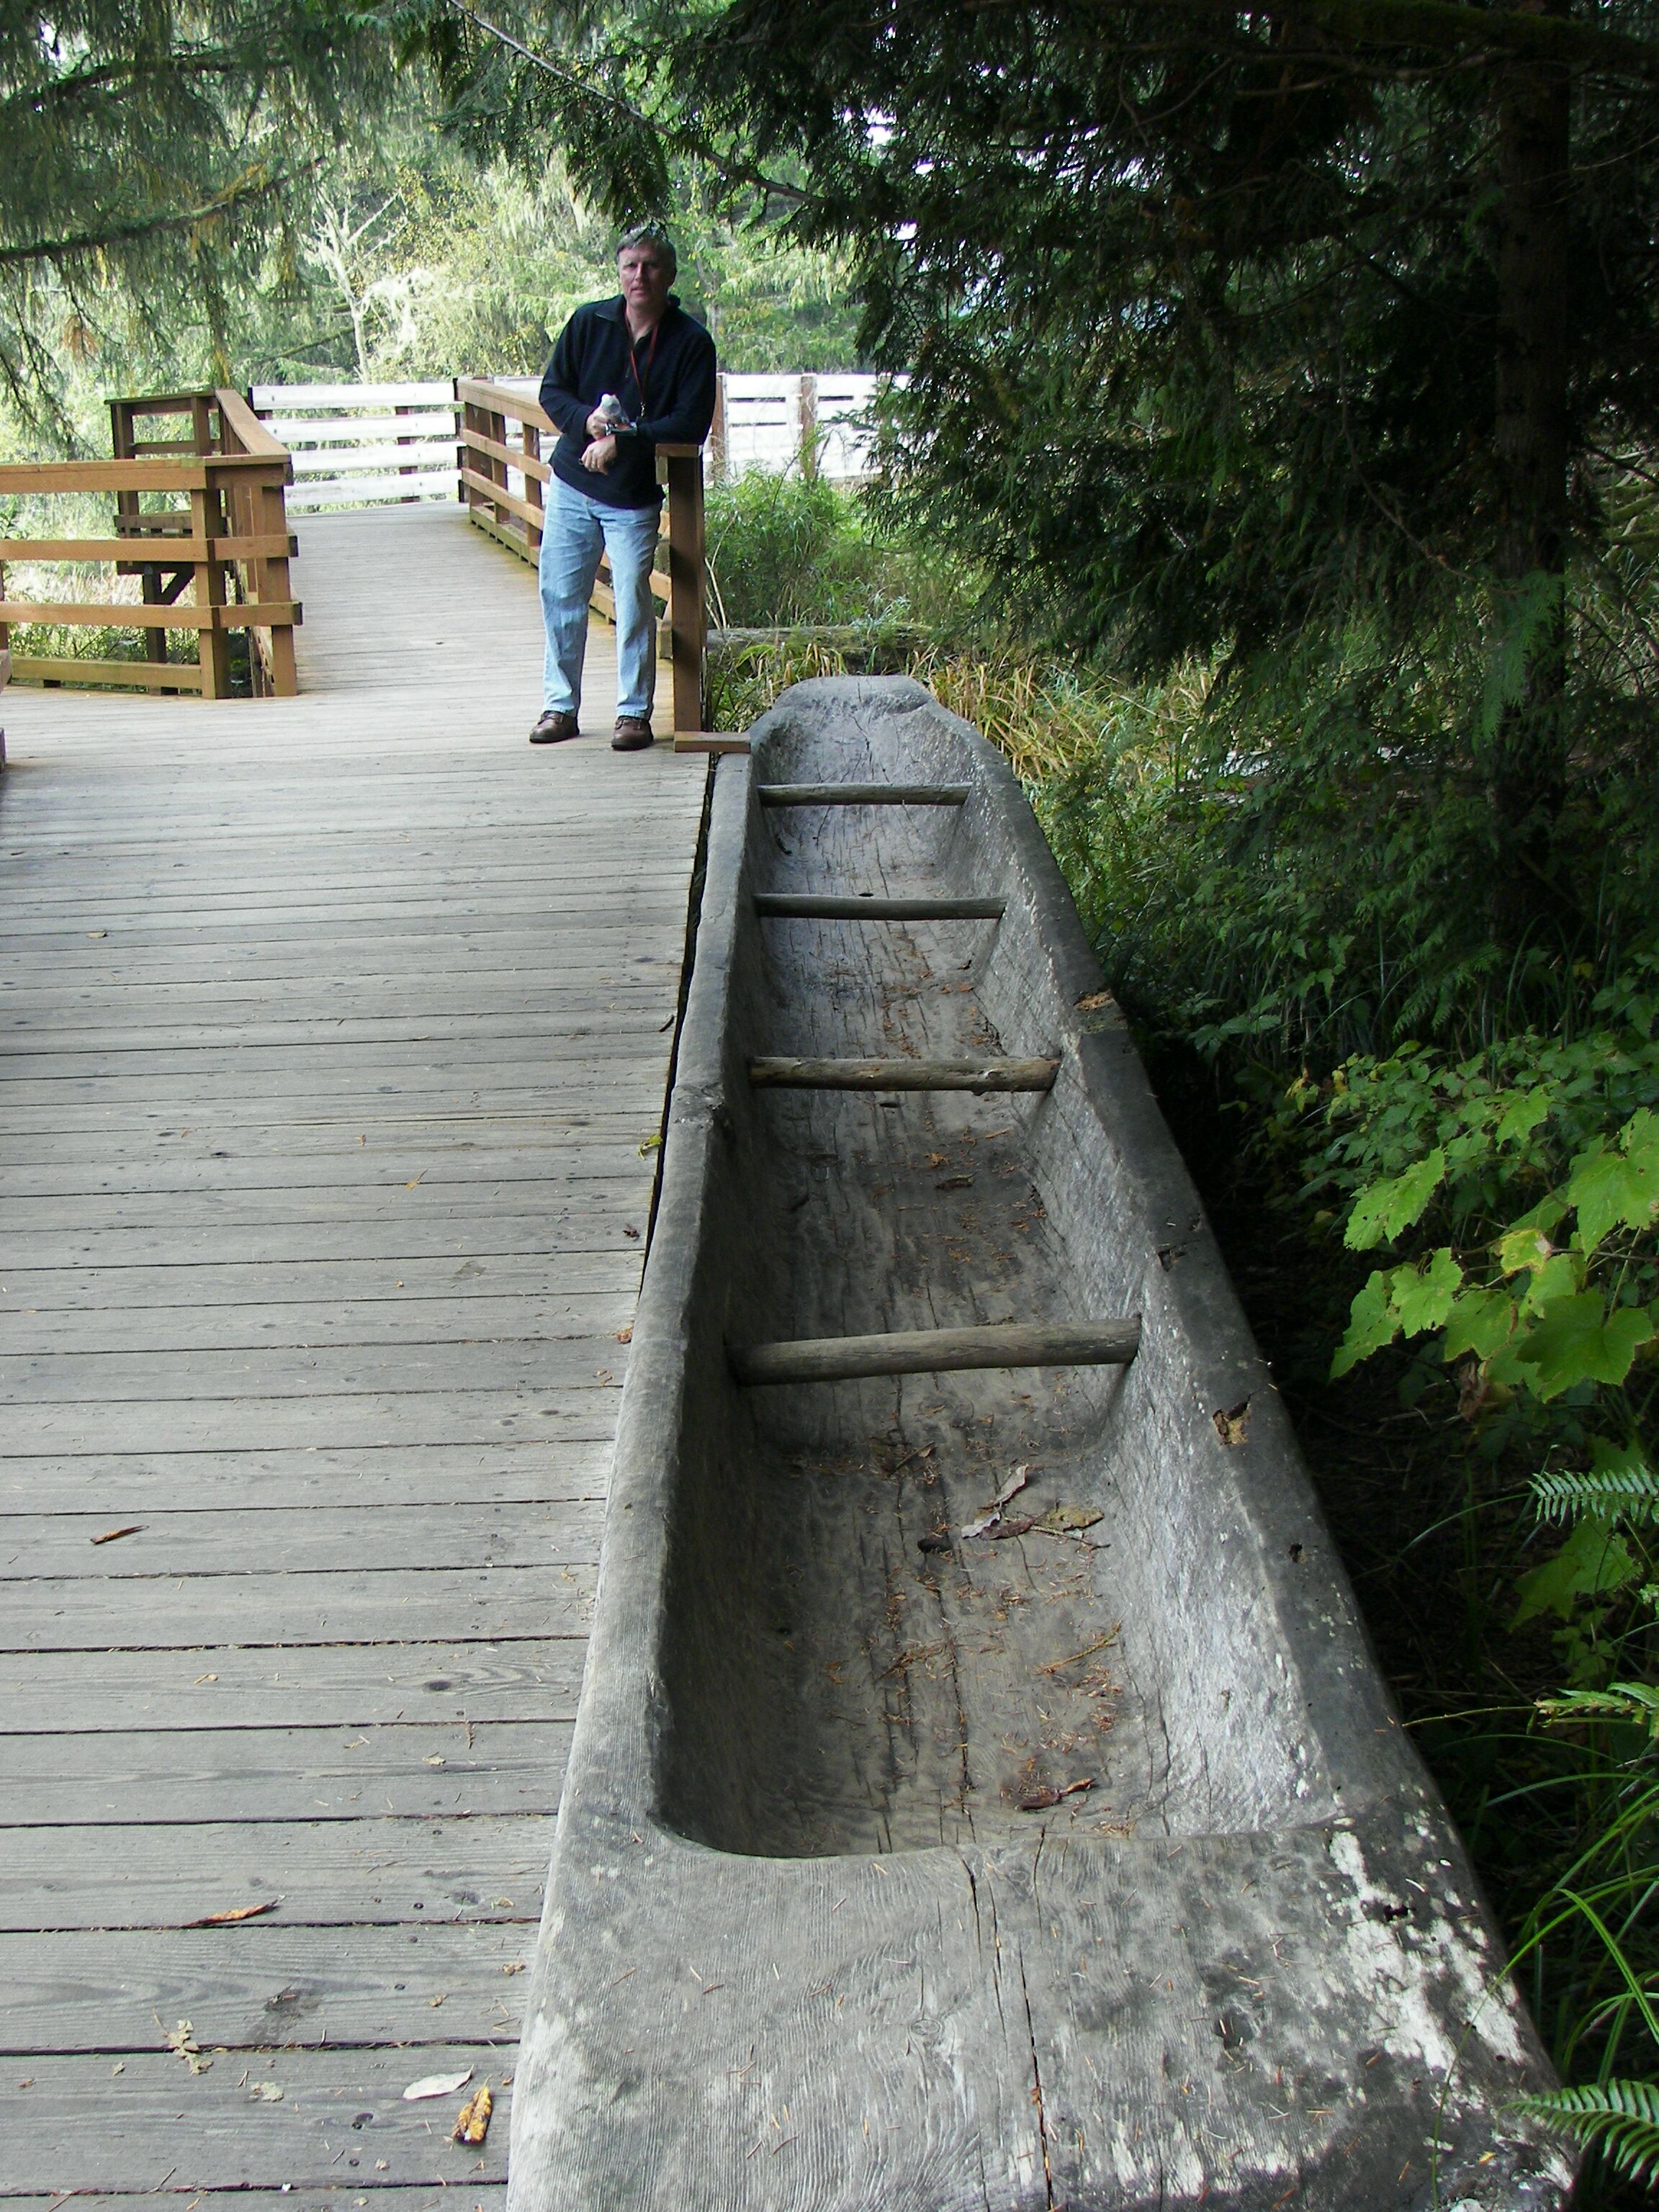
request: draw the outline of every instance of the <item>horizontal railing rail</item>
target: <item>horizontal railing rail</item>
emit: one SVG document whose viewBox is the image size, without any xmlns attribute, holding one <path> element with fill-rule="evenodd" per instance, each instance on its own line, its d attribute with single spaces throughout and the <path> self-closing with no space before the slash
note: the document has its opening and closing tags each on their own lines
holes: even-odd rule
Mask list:
<svg viewBox="0 0 1659 2212">
<path fill-rule="evenodd" d="M 544 489 L 554 471 L 543 447 L 560 434 L 529 386 L 460 377 L 454 386 L 461 413 L 459 482 L 470 521 L 532 565 L 538 559 L 544 520 Z M 683 734 L 703 727 L 707 631 L 703 449 L 696 445 L 659 444 L 655 450 L 667 489 L 665 539 L 659 540 L 651 586 L 666 605 L 675 732 Z M 614 596 L 607 581 L 595 585 L 594 605 L 608 619 L 615 618 Z"/>
<path fill-rule="evenodd" d="M 69 685 L 123 685 L 222 698 L 233 691 L 230 641 L 235 632 L 248 635 L 249 686 L 256 694 L 293 695 L 298 688 L 293 634 L 303 611 L 292 597 L 289 564 L 296 550 L 286 518 L 289 455 L 240 392 L 222 390 L 112 399 L 111 460 L 0 465 L 0 493 L 38 498 L 113 495 L 112 535 L 56 538 L 37 535 L 0 538 L 0 651 L 9 647 L 14 626 L 140 630 L 145 659 L 102 659 L 11 652 L 12 678 Z M 140 599 L 16 597 L 6 584 L 6 567 L 105 567 L 139 580 Z M 167 633 L 181 632 L 195 640 L 194 664 L 167 659 Z M 183 416 L 185 434 L 140 434 L 140 426 Z"/>
<path fill-rule="evenodd" d="M 253 386 L 249 398 L 256 415 L 290 453 L 295 471 L 289 510 L 302 513 L 381 502 L 454 500 L 458 489 L 457 400 L 453 379 L 422 381 Z"/>
</svg>

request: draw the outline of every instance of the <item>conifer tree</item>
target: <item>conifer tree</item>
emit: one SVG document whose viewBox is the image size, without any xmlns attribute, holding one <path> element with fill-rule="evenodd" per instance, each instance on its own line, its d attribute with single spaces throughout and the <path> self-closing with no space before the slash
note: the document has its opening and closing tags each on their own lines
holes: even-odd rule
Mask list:
<svg viewBox="0 0 1659 2212">
<path fill-rule="evenodd" d="M 64 345 L 73 349 L 118 297 L 154 322 L 200 321 L 218 338 L 228 288 L 251 284 L 260 253 L 283 233 L 323 149 L 365 120 L 392 82 L 391 53 L 370 12 L 345 0 L 67 0 L 49 8 L 12 1 L 0 8 L 0 380 L 26 408 L 38 411 L 50 391 L 52 360 Z"/>
</svg>

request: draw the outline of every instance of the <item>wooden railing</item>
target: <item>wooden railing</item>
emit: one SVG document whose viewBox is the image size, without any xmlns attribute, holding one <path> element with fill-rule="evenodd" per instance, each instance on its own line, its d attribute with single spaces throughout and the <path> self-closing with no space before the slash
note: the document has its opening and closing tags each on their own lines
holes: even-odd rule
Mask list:
<svg viewBox="0 0 1659 2212">
<path fill-rule="evenodd" d="M 455 386 L 461 408 L 459 488 L 471 521 L 533 565 L 538 560 L 543 533 L 545 484 L 552 478 L 551 461 L 544 457 L 544 440 L 557 441 L 558 430 L 532 394 L 495 381 L 461 378 Z M 675 732 L 690 734 L 703 729 L 705 653 L 707 634 L 702 449 L 694 445 L 658 445 L 656 452 L 667 486 L 665 541 L 659 541 L 652 589 L 666 605 Z M 596 586 L 594 604 L 614 620 L 614 599 L 607 583 Z"/>
<path fill-rule="evenodd" d="M 256 415 L 289 451 L 295 472 L 288 501 L 290 514 L 395 500 L 404 502 L 457 496 L 456 400 L 453 379 L 368 384 L 255 385 L 249 393 Z"/>
<path fill-rule="evenodd" d="M 0 465 L 0 493 L 48 497 L 113 494 L 112 538 L 0 538 L 0 649 L 8 647 L 13 624 L 141 629 L 147 651 L 144 660 L 99 660 L 13 653 L 12 678 L 67 684 L 126 685 L 223 698 L 231 692 L 230 633 L 248 632 L 250 678 L 254 692 L 292 696 L 297 688 L 293 634 L 302 611 L 291 597 L 289 563 L 297 550 L 287 526 L 284 491 L 292 474 L 287 451 L 260 423 L 240 393 L 222 390 L 112 400 L 112 460 Z M 106 565 L 140 580 L 141 600 L 20 600 L 5 594 L 5 564 Z M 167 660 L 166 637 L 169 630 L 194 634 L 196 664 Z M 185 436 L 140 436 L 139 427 L 152 417 L 185 417 Z"/>
</svg>

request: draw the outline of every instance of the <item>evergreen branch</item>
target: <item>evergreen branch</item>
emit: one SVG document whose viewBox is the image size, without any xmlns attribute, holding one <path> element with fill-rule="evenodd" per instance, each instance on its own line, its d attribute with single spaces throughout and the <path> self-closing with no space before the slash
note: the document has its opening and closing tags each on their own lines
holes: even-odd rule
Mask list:
<svg viewBox="0 0 1659 2212">
<path fill-rule="evenodd" d="M 721 154 L 701 133 L 666 124 L 636 106 L 583 72 L 541 53 L 476 11 L 465 0 L 442 0 L 449 9 L 527 63 L 586 98 L 604 106 L 620 119 L 655 137 L 672 149 L 705 163 L 728 184 L 742 185 L 800 207 L 811 204 L 811 194 Z"/>
<path fill-rule="evenodd" d="M 1159 0 L 1174 10 L 1235 21 L 1256 12 L 1286 23 L 1305 23 L 1361 44 L 1408 46 L 1455 52 L 1498 50 L 1518 58 L 1659 79 L 1659 43 L 1601 30 L 1573 18 L 1464 4 L 1464 0 L 1263 0 L 1263 5 L 1228 6 L 1227 0 Z M 1110 8 L 1114 0 L 1089 0 L 1097 9 Z"/>
<path fill-rule="evenodd" d="M 0 269 L 41 262 L 59 267 L 102 249 L 137 244 L 182 231 L 276 194 L 294 180 L 290 175 L 281 174 L 256 182 L 241 179 L 197 208 L 161 214 L 146 219 L 118 222 L 55 239 L 39 239 L 0 247 Z"/>
</svg>

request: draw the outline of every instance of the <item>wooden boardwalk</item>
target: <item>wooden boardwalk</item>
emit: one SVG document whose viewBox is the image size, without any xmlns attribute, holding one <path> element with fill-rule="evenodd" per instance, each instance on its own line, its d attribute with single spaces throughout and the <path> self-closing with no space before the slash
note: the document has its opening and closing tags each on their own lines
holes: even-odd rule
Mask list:
<svg viewBox="0 0 1659 2212">
<path fill-rule="evenodd" d="M 0 1555 L 5 1782 L 0 1794 L 0 2206 L 210 2202 L 233 2191 L 239 2212 L 501 2205 L 514 2039 L 582 1656 L 613 1425 L 647 1229 L 704 782 L 701 762 L 609 752 L 613 676 L 601 641 L 585 720 L 599 738 L 532 752 L 524 737 L 539 702 L 539 627 L 531 575 L 444 507 L 403 507 L 303 522 L 301 697 L 225 703 L 12 690 L 1 699 L 12 765 L 0 782 Z M 461 2097 L 404 2101 L 416 2077 L 470 2070 L 499 2094 L 483 2154 L 447 2140 Z"/>
</svg>

